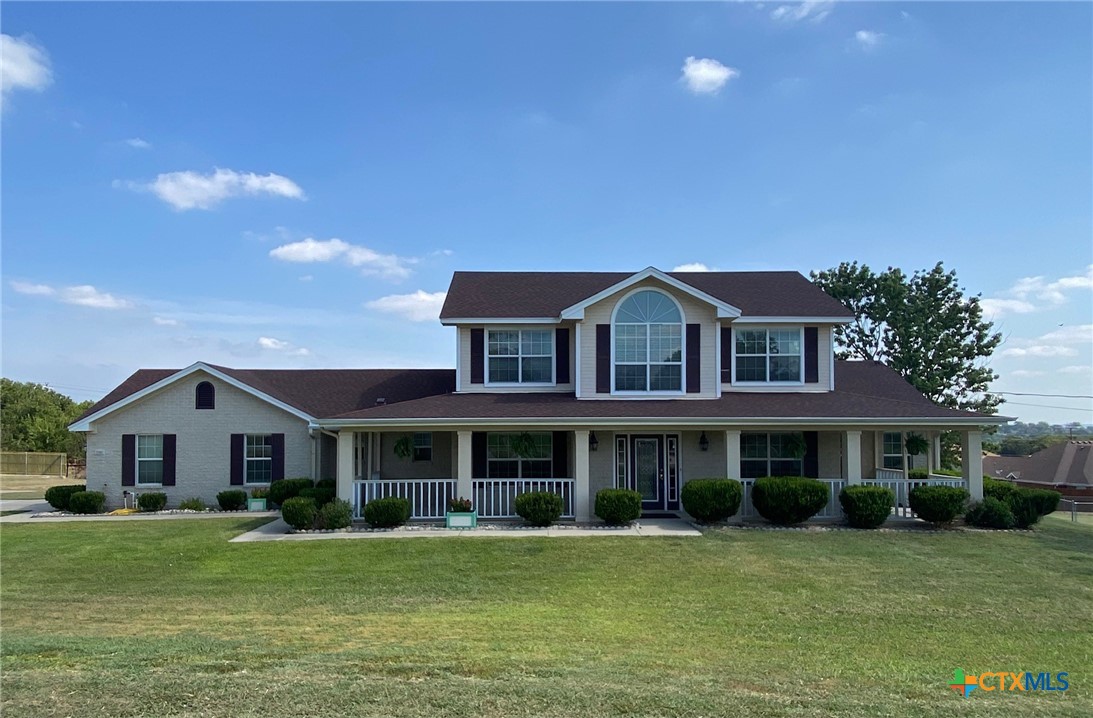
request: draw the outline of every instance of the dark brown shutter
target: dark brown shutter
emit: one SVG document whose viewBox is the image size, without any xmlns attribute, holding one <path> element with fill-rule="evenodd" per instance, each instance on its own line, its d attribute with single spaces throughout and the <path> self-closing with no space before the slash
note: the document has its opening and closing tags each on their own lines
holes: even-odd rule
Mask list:
<svg viewBox="0 0 1093 718">
<path fill-rule="evenodd" d="M 283 433 L 271 434 L 272 462 L 272 470 L 271 483 L 285 478 L 285 436 Z"/>
<path fill-rule="evenodd" d="M 807 383 L 816 383 L 819 381 L 818 376 L 818 329 L 815 327 L 804 327 L 804 381 Z"/>
<path fill-rule="evenodd" d="M 488 478 L 487 451 L 487 437 L 485 432 L 472 432 L 472 478 Z"/>
<path fill-rule="evenodd" d="M 814 431 L 807 431 L 803 433 L 806 446 L 806 452 L 803 458 L 803 473 L 805 477 L 814 478 L 819 478 L 818 463 L 818 432 Z"/>
<path fill-rule="evenodd" d="M 720 349 L 721 357 L 721 374 L 720 381 L 724 384 L 729 384 L 732 380 L 732 354 L 733 332 L 731 327 L 723 327 L 721 330 L 721 345 Z"/>
<path fill-rule="evenodd" d="M 484 384 L 485 342 L 485 331 L 481 328 L 472 328 L 470 331 L 470 359 L 471 363 L 470 372 L 470 384 Z"/>
<path fill-rule="evenodd" d="M 124 434 L 122 437 L 122 465 L 121 470 L 123 486 L 135 486 L 136 462 L 136 435 L 132 434 Z"/>
<path fill-rule="evenodd" d="M 163 437 L 163 452 L 162 457 L 163 463 L 162 486 L 176 486 L 176 434 L 165 434 Z"/>
<path fill-rule="evenodd" d="M 570 331 L 568 328 L 557 328 L 555 331 L 555 347 L 556 365 L 555 372 L 557 384 L 570 383 L 570 363 L 569 359 L 570 355 L 569 339 Z"/>
<path fill-rule="evenodd" d="M 597 324 L 596 329 L 596 393 L 611 393 L 611 328 L 610 324 Z"/>
<path fill-rule="evenodd" d="M 568 432 L 562 431 L 554 431 L 552 438 L 552 474 L 553 478 L 570 478 L 568 464 Z"/>
<path fill-rule="evenodd" d="M 230 485 L 244 485 L 244 434 L 232 434 L 230 437 L 230 454 L 231 458 L 230 473 Z"/>
<path fill-rule="evenodd" d="M 700 347 L 701 325 L 697 324 L 686 324 L 686 393 L 697 393 L 701 391 L 701 358 Z"/>
</svg>

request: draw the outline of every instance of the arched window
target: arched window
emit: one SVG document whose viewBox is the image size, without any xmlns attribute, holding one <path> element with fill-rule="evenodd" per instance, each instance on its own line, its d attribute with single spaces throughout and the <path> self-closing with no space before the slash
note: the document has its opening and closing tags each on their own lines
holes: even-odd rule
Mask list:
<svg viewBox="0 0 1093 718">
<path fill-rule="evenodd" d="M 683 317 L 679 307 L 674 300 L 662 292 L 651 290 L 641 290 L 625 298 L 616 309 L 614 320 L 614 391 L 664 391 L 677 392 L 682 390 L 683 343 L 682 338 Z"/>
<path fill-rule="evenodd" d="M 210 382 L 204 381 L 196 385 L 195 394 L 195 408 L 199 410 L 210 410 L 215 409 L 215 387 Z"/>
</svg>

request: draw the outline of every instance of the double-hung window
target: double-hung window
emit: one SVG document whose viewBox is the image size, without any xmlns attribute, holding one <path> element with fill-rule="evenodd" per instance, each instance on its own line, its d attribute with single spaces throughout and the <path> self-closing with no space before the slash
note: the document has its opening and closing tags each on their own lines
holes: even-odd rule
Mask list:
<svg viewBox="0 0 1093 718">
<path fill-rule="evenodd" d="M 432 433 L 428 432 L 415 432 L 413 435 L 413 445 L 412 460 L 416 462 L 420 461 L 425 462 L 432 461 Z"/>
<path fill-rule="evenodd" d="M 770 383 L 799 383 L 803 382 L 802 339 L 802 331 L 799 327 L 790 329 L 735 329 L 735 382 Z"/>
<path fill-rule="evenodd" d="M 741 433 L 741 477 L 747 479 L 769 476 L 803 476 L 803 461 L 790 453 L 788 443 L 792 434 L 782 433 Z"/>
<path fill-rule="evenodd" d="M 682 390 L 683 344 L 682 335 L 682 315 L 677 305 L 665 294 L 651 290 L 642 290 L 631 295 L 619 305 L 614 317 L 614 390 L 620 392 L 678 392 Z"/>
<path fill-rule="evenodd" d="M 244 480 L 246 484 L 269 484 L 272 479 L 273 455 L 272 436 L 267 434 L 247 434 L 245 438 L 245 465 Z"/>
<path fill-rule="evenodd" d="M 903 441 L 901 432 L 884 432 L 882 440 L 882 446 L 883 468 L 890 469 L 902 470 L 903 466 Z"/>
<path fill-rule="evenodd" d="M 136 439 L 137 458 L 136 485 L 161 485 L 163 480 L 163 435 L 138 435 Z"/>
<path fill-rule="evenodd" d="M 553 353 L 553 330 L 525 329 L 521 330 L 489 330 L 487 343 L 488 351 L 488 383 L 509 384 L 549 384 L 554 382 L 553 371 L 554 366 Z"/>
<path fill-rule="evenodd" d="M 529 434 L 532 440 L 526 457 L 518 455 L 513 447 L 514 440 L 523 435 L 512 433 L 487 433 L 487 478 L 550 478 L 552 474 L 552 434 L 548 432 Z"/>
</svg>

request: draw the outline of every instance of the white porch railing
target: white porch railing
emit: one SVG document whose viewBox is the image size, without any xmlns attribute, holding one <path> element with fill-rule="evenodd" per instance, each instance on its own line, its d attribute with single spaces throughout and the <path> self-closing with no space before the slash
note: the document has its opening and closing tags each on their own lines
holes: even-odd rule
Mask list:
<svg viewBox="0 0 1093 718">
<path fill-rule="evenodd" d="M 400 480 L 359 480 L 354 482 L 354 500 L 355 517 L 360 518 L 363 514 L 363 507 L 372 500 L 394 496 L 408 500 L 411 507 L 411 519 L 444 519 L 448 506 L 448 501 L 455 497 L 456 481 L 447 479 L 402 479 Z"/>
<path fill-rule="evenodd" d="M 563 518 L 574 518 L 574 481 L 570 479 L 475 479 L 472 483 L 472 500 L 479 518 L 491 519 L 516 518 L 515 503 L 516 497 L 524 493 L 542 491 L 554 492 L 563 498 Z"/>
<path fill-rule="evenodd" d="M 862 485 L 879 486 L 892 490 L 894 495 L 893 512 L 896 516 L 915 519 L 916 515 L 909 506 L 909 495 L 912 489 L 921 486 L 946 486 L 960 488 L 966 488 L 965 481 L 961 478 L 934 474 L 929 474 L 927 479 L 905 479 L 902 471 L 878 468 L 875 480 L 863 480 Z"/>
</svg>

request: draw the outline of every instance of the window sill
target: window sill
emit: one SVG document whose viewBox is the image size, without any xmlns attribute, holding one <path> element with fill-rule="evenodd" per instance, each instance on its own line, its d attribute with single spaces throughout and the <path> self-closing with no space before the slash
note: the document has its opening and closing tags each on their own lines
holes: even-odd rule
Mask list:
<svg viewBox="0 0 1093 718">
<path fill-rule="evenodd" d="M 543 387 L 552 387 L 557 385 L 556 382 L 485 382 L 484 386 L 488 387 L 505 388 Z"/>
<path fill-rule="evenodd" d="M 272 482 L 246 482 L 241 486 L 248 487 L 269 487 Z"/>
<path fill-rule="evenodd" d="M 149 483 L 144 484 L 136 484 L 131 488 L 135 489 L 139 488 L 143 489 L 150 488 L 163 488 L 163 483 L 157 483 L 153 484 Z"/>
<path fill-rule="evenodd" d="M 765 382 L 761 381 L 735 381 L 730 385 L 735 386 L 756 387 L 763 386 L 804 386 L 806 382 L 800 381 L 769 381 Z"/>
</svg>

